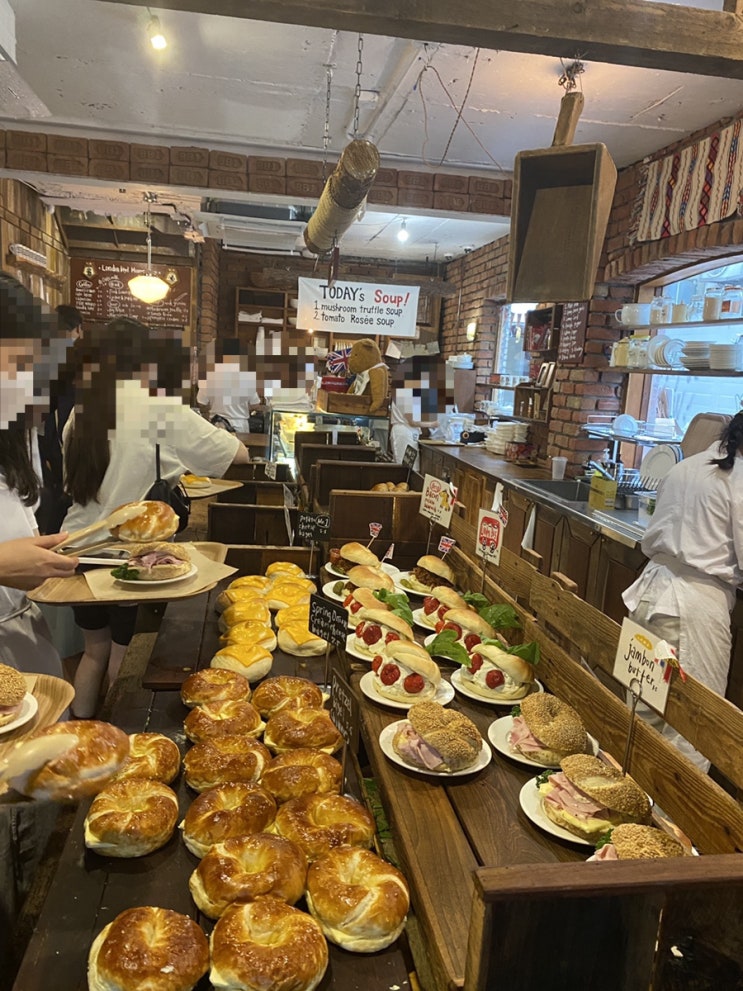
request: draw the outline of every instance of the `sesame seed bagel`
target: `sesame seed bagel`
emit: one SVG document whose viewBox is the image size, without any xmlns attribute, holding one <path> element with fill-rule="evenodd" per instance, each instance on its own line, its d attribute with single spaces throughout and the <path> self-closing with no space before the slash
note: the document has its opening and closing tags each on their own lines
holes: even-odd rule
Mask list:
<svg viewBox="0 0 743 991">
<path fill-rule="evenodd" d="M 520 703 L 521 715 L 526 726 L 533 736 L 543 747 L 538 750 L 521 750 L 518 744 L 514 744 L 514 749 L 535 761 L 557 766 L 563 758 L 572 754 L 589 752 L 589 743 L 585 728 L 579 715 L 571 706 L 554 696 L 546 693 L 535 693 L 524 698 Z"/>
<path fill-rule="evenodd" d="M 618 859 L 652 859 L 684 856 L 685 852 L 681 843 L 669 834 L 655 827 L 632 823 L 626 823 L 615 826 L 611 833 L 611 843 L 615 848 Z"/>
<path fill-rule="evenodd" d="M 443 708 L 440 704 L 432 701 L 423 701 L 412 706 L 408 714 L 408 721 L 413 731 L 427 746 L 437 752 L 441 759 L 437 766 L 433 767 L 418 763 L 427 769 L 446 772 L 463 770 L 475 763 L 482 749 L 482 736 L 473 722 L 461 713 Z M 416 748 L 411 747 L 404 725 L 393 738 L 393 749 L 407 762 L 416 764 Z"/>
<path fill-rule="evenodd" d="M 639 822 L 646 822 L 650 813 L 650 803 L 647 795 L 636 783 L 633 779 L 595 757 L 587 754 L 574 754 L 563 759 L 560 766 L 567 777 L 574 785 L 594 800 L 612 811 L 618 812 L 630 819 Z"/>
</svg>

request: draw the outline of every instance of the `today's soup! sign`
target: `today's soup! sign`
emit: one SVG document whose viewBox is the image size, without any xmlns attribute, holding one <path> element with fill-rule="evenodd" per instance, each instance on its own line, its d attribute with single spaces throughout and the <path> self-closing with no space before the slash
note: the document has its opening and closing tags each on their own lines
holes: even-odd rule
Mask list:
<svg viewBox="0 0 743 991">
<path fill-rule="evenodd" d="M 361 336 L 389 336 L 397 338 L 415 338 L 419 287 L 336 281 L 331 285 L 325 280 L 299 278 L 297 327 L 304 329 L 341 334 L 357 334 Z"/>
</svg>

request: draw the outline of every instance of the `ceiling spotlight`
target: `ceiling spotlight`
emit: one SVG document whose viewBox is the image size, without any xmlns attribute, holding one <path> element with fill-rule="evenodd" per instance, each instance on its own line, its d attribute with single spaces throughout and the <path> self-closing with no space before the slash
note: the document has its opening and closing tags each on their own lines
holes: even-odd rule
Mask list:
<svg viewBox="0 0 743 991">
<path fill-rule="evenodd" d="M 148 37 L 153 48 L 157 50 L 164 50 L 167 46 L 167 40 L 162 31 L 159 18 L 153 15 L 149 18 L 148 27 Z"/>
<path fill-rule="evenodd" d="M 409 233 L 406 227 L 406 220 L 403 218 L 400 229 L 397 234 L 397 237 L 400 242 L 403 243 L 407 241 L 409 237 Z"/>
</svg>

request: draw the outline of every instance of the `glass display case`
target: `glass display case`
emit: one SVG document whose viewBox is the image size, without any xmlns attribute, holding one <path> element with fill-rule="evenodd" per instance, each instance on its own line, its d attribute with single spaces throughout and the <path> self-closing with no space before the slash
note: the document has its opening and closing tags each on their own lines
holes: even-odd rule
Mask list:
<svg viewBox="0 0 743 991">
<path fill-rule="evenodd" d="M 388 416 L 376 416 L 352 414 L 330 413 L 323 411 L 305 411 L 271 406 L 269 413 L 270 460 L 293 465 L 295 453 L 294 448 L 294 438 L 297 431 L 308 431 L 346 433 L 352 432 L 357 434 L 363 443 L 378 445 L 382 452 L 388 451 L 390 422 Z"/>
</svg>

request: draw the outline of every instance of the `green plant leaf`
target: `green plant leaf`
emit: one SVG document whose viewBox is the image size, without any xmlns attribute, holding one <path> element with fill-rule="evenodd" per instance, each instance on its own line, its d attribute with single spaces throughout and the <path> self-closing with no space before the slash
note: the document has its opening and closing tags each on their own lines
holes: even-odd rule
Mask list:
<svg viewBox="0 0 743 991">
<path fill-rule="evenodd" d="M 489 600 L 482 593 L 472 592 L 466 592 L 463 597 L 466 602 L 476 610 L 480 612 L 481 609 L 490 605 Z"/>
<path fill-rule="evenodd" d="M 469 666 L 470 660 L 468 653 L 462 644 L 456 642 L 457 638 L 456 631 L 449 629 L 437 634 L 433 641 L 425 649 L 433 656 L 445 657 L 465 666 Z"/>
<path fill-rule="evenodd" d="M 480 616 L 495 629 L 520 628 L 521 624 L 520 620 L 515 610 L 510 604 L 501 603 L 484 606 L 478 610 Z"/>
<path fill-rule="evenodd" d="M 406 621 L 409 625 L 413 626 L 413 617 L 409 599 L 404 593 L 392 592 L 386 589 L 380 589 L 373 592 L 374 597 L 384 604 L 388 606 L 393 613 Z"/>
<path fill-rule="evenodd" d="M 610 829 L 605 833 L 600 836 L 596 842 L 595 849 L 598 850 L 604 846 L 611 843 L 612 830 Z"/>
<path fill-rule="evenodd" d="M 122 580 L 133 581 L 140 580 L 139 570 L 135 568 L 130 568 L 125 563 L 111 570 L 110 574 L 116 579 Z"/>
</svg>

